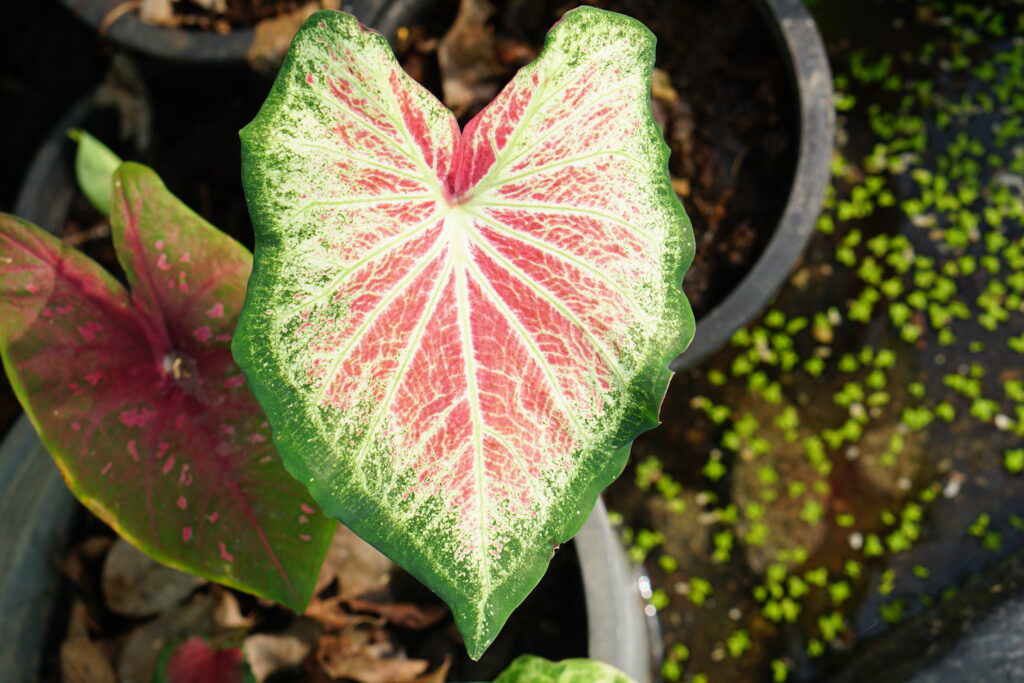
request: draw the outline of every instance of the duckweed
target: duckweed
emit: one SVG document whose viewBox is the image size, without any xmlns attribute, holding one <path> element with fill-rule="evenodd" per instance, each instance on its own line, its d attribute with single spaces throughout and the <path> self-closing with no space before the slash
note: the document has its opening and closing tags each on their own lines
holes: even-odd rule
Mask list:
<svg viewBox="0 0 1024 683">
<path fill-rule="evenodd" d="M 788 680 L 800 669 L 800 649 L 809 657 L 828 656 L 830 648 L 857 638 L 866 593 L 884 596 L 876 618 L 896 624 L 936 600 L 949 600 L 955 586 L 930 587 L 932 595 L 914 593 L 951 579 L 945 568 L 922 563 L 915 547 L 935 520 L 929 510 L 944 505 L 947 519 L 965 497 L 980 495 L 963 451 L 976 436 L 983 444 L 975 458 L 988 458 L 987 485 L 1013 485 L 1024 470 L 1024 374 L 1016 361 L 997 361 L 1024 352 L 1024 144 L 1024 52 L 1006 36 L 1024 32 L 1024 19 L 969 3 L 904 0 L 902 19 L 932 38 L 890 55 L 866 48 L 840 55 L 834 65 L 842 141 L 868 139 L 835 151 L 825 209 L 816 222 L 818 236 L 794 282 L 758 321 L 734 334 L 729 348 L 686 381 L 701 387 L 689 405 L 693 417 L 675 451 L 636 459 L 629 481 L 685 524 L 685 534 L 701 528 L 701 544 L 642 528 L 628 538 L 631 558 L 653 558 L 668 584 L 655 594 L 666 612 L 709 609 L 736 616 L 700 623 L 714 631 L 714 648 L 692 652 L 679 641 L 668 642 L 662 673 L 666 680 L 725 681 L 717 672 L 726 664 L 748 667 L 744 679 Z M 979 552 L 996 554 L 1024 543 L 1024 518 L 992 510 L 941 533 L 962 537 Z M 669 625 L 670 640 L 687 630 Z M 899 220 L 900 229 L 878 229 Z"/>
</svg>

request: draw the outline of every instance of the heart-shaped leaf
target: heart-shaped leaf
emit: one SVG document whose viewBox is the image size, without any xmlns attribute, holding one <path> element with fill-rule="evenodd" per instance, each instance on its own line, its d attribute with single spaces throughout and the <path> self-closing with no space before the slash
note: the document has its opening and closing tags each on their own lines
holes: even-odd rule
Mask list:
<svg viewBox="0 0 1024 683">
<path fill-rule="evenodd" d="M 669 184 L 666 147 L 651 114 L 648 94 L 655 37 L 633 18 L 583 7 L 568 13 L 549 34 L 540 58 L 525 68 L 461 134 L 452 114 L 401 70 L 384 39 L 344 13 L 320 12 L 303 24 L 260 115 L 243 132 L 243 179 L 257 231 L 256 267 L 233 348 L 269 418 L 286 467 L 309 488 L 322 507 L 431 587 L 451 606 L 472 657 L 482 654 L 510 613 L 539 581 L 555 546 L 578 532 L 599 494 L 622 470 L 635 435 L 653 426 L 670 376 L 668 364 L 692 338 L 693 318 L 679 285 L 694 252 L 690 225 Z"/>
<path fill-rule="evenodd" d="M 96 263 L 30 224 L 10 216 L 0 216 L 0 354 L 22 404 L 77 498 L 134 545 L 165 564 L 302 609 L 308 603 L 334 524 L 316 512 L 303 487 L 285 472 L 270 442 L 268 425 L 229 352 L 252 258 L 243 247 L 202 220 L 168 192 L 153 170 L 126 162 L 115 175 L 111 215 L 115 248 L 132 287 L 131 294 Z"/>
</svg>

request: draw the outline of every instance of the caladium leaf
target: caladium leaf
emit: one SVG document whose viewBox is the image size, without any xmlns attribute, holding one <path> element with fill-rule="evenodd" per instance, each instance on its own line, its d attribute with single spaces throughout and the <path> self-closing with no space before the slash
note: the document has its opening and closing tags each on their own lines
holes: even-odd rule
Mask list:
<svg viewBox="0 0 1024 683">
<path fill-rule="evenodd" d="M 182 641 L 167 645 L 160 653 L 153 676 L 153 683 L 255 683 L 255 679 L 241 649 L 237 647 L 213 648 L 201 636 L 193 636 Z"/>
<path fill-rule="evenodd" d="M 631 678 L 609 665 L 595 660 L 580 658 L 576 658 L 553 662 L 533 655 L 523 655 L 514 660 L 494 681 L 494 683 L 635 683 Z"/>
<path fill-rule="evenodd" d="M 308 603 L 334 524 L 317 512 L 303 487 L 284 470 L 272 446 L 266 420 L 231 357 L 229 347 L 251 266 L 251 255 L 243 247 L 199 218 L 170 193 L 151 169 L 128 162 L 120 167 L 113 184 L 112 229 L 115 247 L 131 285 L 131 293 L 93 261 L 34 226 L 11 216 L 0 217 L 0 352 L 13 386 L 30 418 L 77 498 L 136 547 L 166 564 L 301 609 Z"/>
<path fill-rule="evenodd" d="M 300 29 L 259 117 L 243 130 L 243 180 L 257 232 L 256 264 L 233 350 L 267 413 L 286 466 L 326 510 L 411 572 L 449 603 L 473 657 L 481 655 L 510 613 L 539 581 L 555 546 L 578 532 L 601 490 L 621 472 L 635 435 L 654 426 L 669 378 L 668 364 L 692 338 L 693 318 L 679 285 L 694 252 L 690 225 L 669 184 L 666 146 L 651 115 L 648 93 L 655 37 L 635 19 L 587 7 L 569 12 L 549 34 L 542 52 L 461 133 L 451 112 L 401 70 L 384 39 L 341 12 L 317 12 Z"/>
<path fill-rule="evenodd" d="M 120 158 L 101 142 L 82 129 L 72 129 L 68 131 L 69 137 L 77 143 L 75 162 L 76 179 L 84 195 L 95 208 L 105 215 L 109 215 L 110 209 L 112 179 L 115 172 L 122 162 Z"/>
</svg>

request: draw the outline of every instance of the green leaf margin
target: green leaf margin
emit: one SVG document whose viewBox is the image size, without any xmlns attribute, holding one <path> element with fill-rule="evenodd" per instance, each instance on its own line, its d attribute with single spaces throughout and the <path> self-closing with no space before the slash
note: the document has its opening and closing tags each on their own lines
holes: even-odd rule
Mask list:
<svg viewBox="0 0 1024 683">
<path fill-rule="evenodd" d="M 493 683 L 635 683 L 630 677 L 610 665 L 593 659 L 575 658 L 554 662 L 532 655 L 522 655 L 515 660 L 495 679 Z"/>
<path fill-rule="evenodd" d="M 471 658 L 479 659 L 496 637 L 510 614 L 540 582 L 556 547 L 577 534 L 589 516 L 601 492 L 623 472 L 635 437 L 661 424 L 658 415 L 672 375 L 668 364 L 689 346 L 695 326 L 692 310 L 680 286 L 695 253 L 691 223 L 671 185 L 667 164 L 670 152 L 648 102 L 646 134 L 653 149 L 659 149 L 661 176 L 656 190 L 679 223 L 681 251 L 666 268 L 665 288 L 680 295 L 668 298 L 664 319 L 678 322 L 673 334 L 661 343 L 662 354 L 653 354 L 623 393 L 623 403 L 632 406 L 607 442 L 604 463 L 577 472 L 582 486 L 573 499 L 566 499 L 551 510 L 550 547 L 536 548 L 521 560 L 522 571 L 510 575 L 492 594 L 505 596 L 504 600 L 491 600 L 487 607 L 491 617 L 485 629 L 478 633 L 469 618 L 479 608 L 447 582 L 442 582 L 401 537 L 375 517 L 376 500 L 330 481 L 322 481 L 302 455 L 310 448 L 303 408 L 285 392 L 260 348 L 263 342 L 259 320 L 271 304 L 262 295 L 263 283 L 273 281 L 272 266 L 259 257 L 262 251 L 279 247 L 280 240 L 272 231 L 276 207 L 253 168 L 265 141 L 272 138 L 274 110 L 286 106 L 288 81 L 303 76 L 292 72 L 293 48 L 305 33 L 324 30 L 317 26 L 322 22 L 329 26 L 358 20 L 341 12 L 326 10 L 312 14 L 298 31 L 269 94 L 256 117 L 240 133 L 242 145 L 242 179 L 255 232 L 254 266 L 231 350 L 268 418 L 275 443 L 287 470 L 308 489 L 326 515 L 336 519 L 416 577 L 450 606 Z M 655 57 L 655 35 L 633 17 L 590 7 L 580 7 L 567 13 L 558 24 L 582 34 L 601 31 L 617 24 L 640 30 L 646 41 L 636 55 L 647 64 L 642 77 L 645 92 L 649 92 Z M 362 36 L 390 52 L 390 45 L 380 33 L 370 32 Z M 543 60 L 552 43 L 550 30 L 536 61 Z"/>
</svg>

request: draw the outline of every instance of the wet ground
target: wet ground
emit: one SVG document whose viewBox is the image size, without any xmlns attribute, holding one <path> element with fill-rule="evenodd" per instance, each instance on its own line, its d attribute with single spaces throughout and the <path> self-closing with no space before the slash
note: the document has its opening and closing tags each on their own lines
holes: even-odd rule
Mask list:
<svg viewBox="0 0 1024 683">
<path fill-rule="evenodd" d="M 631 467 L 609 493 L 609 502 L 622 514 L 633 555 L 651 568 L 666 641 L 665 679 L 698 681 L 819 680 L 865 666 L 863 660 L 883 657 L 873 676 L 907 662 L 913 671 L 925 649 L 883 647 L 898 625 L 939 614 L 976 575 L 1008 583 L 999 563 L 1024 548 L 1024 367 L 1024 37 L 1024 5 L 1017 3 L 872 2 L 867 4 L 822 0 L 811 4 L 828 44 L 836 79 L 839 122 L 832 188 L 807 255 L 771 309 L 703 367 L 674 380 L 663 408 L 663 426 L 637 440 Z"/>
</svg>

